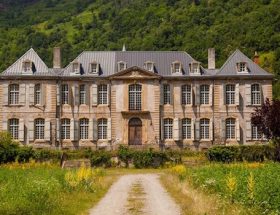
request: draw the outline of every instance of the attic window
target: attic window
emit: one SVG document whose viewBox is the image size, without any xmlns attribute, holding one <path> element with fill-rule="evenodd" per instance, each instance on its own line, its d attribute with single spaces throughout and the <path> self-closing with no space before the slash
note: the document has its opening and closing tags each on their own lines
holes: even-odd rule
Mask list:
<svg viewBox="0 0 280 215">
<path fill-rule="evenodd" d="M 32 62 L 30 61 L 24 61 L 23 64 L 23 71 L 26 72 L 30 72 L 32 67 Z"/>
<path fill-rule="evenodd" d="M 198 62 L 192 62 L 190 65 L 190 73 L 193 74 L 200 74 L 200 63 Z"/>
<path fill-rule="evenodd" d="M 93 63 L 91 63 L 90 72 L 93 74 L 98 74 L 99 70 L 99 64 L 95 62 Z"/>
<path fill-rule="evenodd" d="M 172 72 L 175 73 L 181 73 L 182 71 L 182 66 L 181 62 L 177 61 L 175 62 L 173 62 L 172 65 Z"/>
<path fill-rule="evenodd" d="M 80 65 L 78 62 L 74 62 L 73 65 L 73 73 L 78 74 L 80 73 L 80 67 L 79 69 Z"/>
<path fill-rule="evenodd" d="M 154 70 L 154 63 L 150 61 L 146 61 L 148 62 L 145 62 L 145 66 L 144 66 L 146 70 L 150 71 L 151 72 L 155 71 Z"/>
<path fill-rule="evenodd" d="M 122 71 L 126 69 L 127 66 L 125 62 L 121 61 L 119 62 L 118 63 L 118 71 Z"/>
<path fill-rule="evenodd" d="M 241 63 L 237 63 L 237 68 L 238 72 L 242 73 L 246 72 L 244 73 L 248 72 L 247 68 L 247 64 L 244 62 L 239 62 Z"/>
</svg>

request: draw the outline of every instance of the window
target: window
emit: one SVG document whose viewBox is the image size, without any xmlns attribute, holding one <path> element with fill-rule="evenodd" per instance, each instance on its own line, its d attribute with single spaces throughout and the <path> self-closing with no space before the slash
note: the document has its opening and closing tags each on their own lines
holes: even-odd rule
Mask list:
<svg viewBox="0 0 280 215">
<path fill-rule="evenodd" d="M 200 88 L 200 104 L 209 104 L 209 85 L 201 85 Z"/>
<path fill-rule="evenodd" d="M 80 102 L 79 100 L 80 104 L 80 105 L 85 104 L 86 104 L 86 92 L 85 85 L 80 85 L 80 92 L 79 90 L 80 94 Z"/>
<path fill-rule="evenodd" d="M 31 71 L 32 63 L 31 61 L 27 61 L 23 62 L 23 71 L 26 72 L 30 72 Z"/>
<path fill-rule="evenodd" d="M 142 95 L 141 97 L 142 86 L 138 84 L 132 84 L 134 85 L 129 85 L 129 110 L 141 110 L 141 101 Z"/>
<path fill-rule="evenodd" d="M 35 119 L 34 124 L 34 135 L 35 139 L 38 139 L 42 140 L 44 139 L 44 135 L 45 121 L 44 119 L 38 118 L 40 119 Z"/>
<path fill-rule="evenodd" d="M 125 70 L 127 65 L 125 64 L 127 63 L 120 61 L 122 62 L 118 62 L 118 71 L 122 71 Z"/>
<path fill-rule="evenodd" d="M 103 84 L 102 85 L 98 85 L 98 104 L 107 104 L 107 85 Z"/>
<path fill-rule="evenodd" d="M 98 122 L 98 139 L 107 139 L 107 119 L 101 118 L 103 119 L 99 119 Z"/>
<path fill-rule="evenodd" d="M 226 139 L 235 139 L 236 128 L 235 121 L 237 121 L 233 118 L 230 118 L 226 119 Z"/>
<path fill-rule="evenodd" d="M 190 70 L 190 74 L 200 74 L 200 63 L 198 62 L 194 62 L 190 64 L 189 63 Z"/>
<path fill-rule="evenodd" d="M 173 62 L 172 65 L 173 73 L 181 73 L 181 63 L 179 62 Z"/>
<path fill-rule="evenodd" d="M 73 63 L 73 73 L 78 74 L 80 73 L 80 64 L 78 63 Z"/>
<path fill-rule="evenodd" d="M 252 125 L 251 129 L 252 135 L 252 139 L 254 140 L 258 140 L 262 139 L 262 135 L 263 136 L 261 132 L 259 130 L 257 126 Z"/>
<path fill-rule="evenodd" d="M 201 139 L 209 139 L 210 137 L 210 130 L 209 132 L 210 128 L 210 120 L 208 119 L 201 119 L 200 122 L 200 135 Z"/>
<path fill-rule="evenodd" d="M 237 64 L 238 72 L 247 72 L 247 66 L 245 62 L 241 62 Z"/>
<path fill-rule="evenodd" d="M 251 87 L 251 99 L 252 105 L 260 105 L 261 103 L 261 96 L 260 85 L 258 84 L 253 84 Z"/>
<path fill-rule="evenodd" d="M 62 119 L 61 122 L 61 139 L 70 139 L 70 119 Z"/>
<path fill-rule="evenodd" d="M 90 72 L 94 74 L 97 74 L 99 70 L 99 66 L 98 68 L 99 64 L 95 63 L 91 63 L 91 68 Z"/>
<path fill-rule="evenodd" d="M 192 131 L 191 127 L 192 125 L 191 121 L 192 123 L 191 119 L 186 118 L 182 120 L 182 138 L 185 139 L 191 139 L 191 131 L 192 133 L 191 129 Z"/>
<path fill-rule="evenodd" d="M 168 84 L 164 84 L 163 87 L 163 103 L 166 104 L 171 104 L 171 96 L 170 85 Z"/>
<path fill-rule="evenodd" d="M 181 93 L 182 105 L 188 105 L 192 104 L 192 100 L 191 102 L 192 96 L 191 97 L 192 93 L 192 90 L 190 85 L 183 85 L 181 88 Z"/>
<path fill-rule="evenodd" d="M 80 119 L 80 131 L 79 129 L 80 133 L 80 139 L 88 139 L 89 125 L 89 119 L 83 118 L 84 119 Z"/>
<path fill-rule="evenodd" d="M 62 100 L 62 104 L 68 104 L 69 102 L 69 86 L 67 84 L 63 84 L 61 87 Z"/>
<path fill-rule="evenodd" d="M 226 85 L 226 103 L 227 105 L 234 104 L 235 104 L 235 85 L 229 84 L 230 85 Z"/>
<path fill-rule="evenodd" d="M 36 84 L 34 88 L 34 104 L 36 105 L 41 104 L 41 85 L 40 84 Z"/>
<path fill-rule="evenodd" d="M 169 118 L 165 119 L 164 120 L 164 139 L 172 139 L 173 137 L 173 120 Z"/>
<path fill-rule="evenodd" d="M 146 62 L 145 65 L 145 69 L 151 72 L 155 71 L 154 70 L 154 63 L 152 62 Z"/>
<path fill-rule="evenodd" d="M 8 126 L 9 126 L 8 128 L 9 132 L 11 135 L 13 139 L 18 139 L 19 137 L 19 119 L 9 119 Z"/>
<path fill-rule="evenodd" d="M 9 86 L 9 104 L 12 105 L 19 104 L 19 85 L 17 84 L 12 84 L 10 85 Z"/>
</svg>

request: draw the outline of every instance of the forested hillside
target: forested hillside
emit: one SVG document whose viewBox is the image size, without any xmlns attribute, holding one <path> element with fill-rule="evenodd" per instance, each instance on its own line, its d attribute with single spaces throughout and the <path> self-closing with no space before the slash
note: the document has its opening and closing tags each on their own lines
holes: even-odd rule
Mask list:
<svg viewBox="0 0 280 215">
<path fill-rule="evenodd" d="M 254 51 L 258 51 L 261 57 L 261 63 L 264 68 L 280 76 L 280 0 L 274 0 L 25 0 L 0 0 L 0 71 L 2 71 L 32 46 L 49 66 L 51 66 L 51 51 L 54 46 L 61 46 L 63 50 L 63 61 L 64 65 L 71 60 L 79 53 L 84 50 L 121 50 L 122 44 L 126 44 L 128 50 L 181 50 L 186 51 L 206 65 L 207 59 L 207 50 L 210 46 L 216 48 L 218 66 L 220 66 L 237 47 L 252 58 Z M 276 83 L 274 89 L 275 97 L 280 89 Z"/>
</svg>

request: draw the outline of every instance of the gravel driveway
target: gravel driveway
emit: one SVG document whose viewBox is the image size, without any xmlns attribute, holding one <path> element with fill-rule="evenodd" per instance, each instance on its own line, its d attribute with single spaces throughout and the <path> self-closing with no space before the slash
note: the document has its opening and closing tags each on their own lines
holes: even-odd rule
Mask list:
<svg viewBox="0 0 280 215">
<path fill-rule="evenodd" d="M 180 208 L 173 200 L 162 186 L 159 180 L 159 175 L 155 174 L 136 174 L 134 175 L 125 175 L 121 177 L 118 181 L 114 183 L 105 196 L 94 208 L 90 210 L 90 215 L 134 215 L 138 214 L 153 215 L 180 215 Z"/>
</svg>

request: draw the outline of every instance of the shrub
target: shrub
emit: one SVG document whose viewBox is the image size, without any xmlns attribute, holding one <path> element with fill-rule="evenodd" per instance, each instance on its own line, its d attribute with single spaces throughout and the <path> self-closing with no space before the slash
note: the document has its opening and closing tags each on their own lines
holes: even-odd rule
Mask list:
<svg viewBox="0 0 280 215">
<path fill-rule="evenodd" d="M 129 163 L 132 159 L 133 155 L 133 151 L 128 148 L 129 147 L 123 146 L 121 145 L 118 150 L 118 154 L 117 152 L 118 157 L 120 160 L 121 161 L 125 163 L 126 167 L 128 167 Z"/>
<path fill-rule="evenodd" d="M 21 147 L 17 149 L 17 161 L 20 162 L 29 162 L 29 161 L 32 157 L 33 159 L 34 151 L 31 147 L 29 147 L 23 146 L 25 147 Z"/>
<path fill-rule="evenodd" d="M 11 162 L 15 161 L 17 154 L 17 150 L 19 149 L 19 145 L 15 142 L 12 139 L 9 133 L 5 132 L 0 132 L 0 164 L 3 163 Z"/>
<path fill-rule="evenodd" d="M 33 154 L 33 158 L 37 161 L 42 162 L 52 160 L 52 161 L 56 161 L 60 160 L 61 154 L 63 152 L 59 151 L 46 149 L 43 149 L 39 150 L 35 150 Z"/>
<path fill-rule="evenodd" d="M 112 153 L 107 151 L 99 150 L 101 151 L 93 151 L 88 155 L 91 161 L 91 166 L 96 167 L 97 165 L 97 167 L 101 166 L 106 167 L 110 167 L 111 165 L 111 163 Z"/>
<path fill-rule="evenodd" d="M 226 163 L 232 162 L 238 158 L 238 147 L 234 146 L 217 146 L 210 148 L 206 153 L 207 158 L 211 161 L 224 162 L 228 162 Z"/>
</svg>

